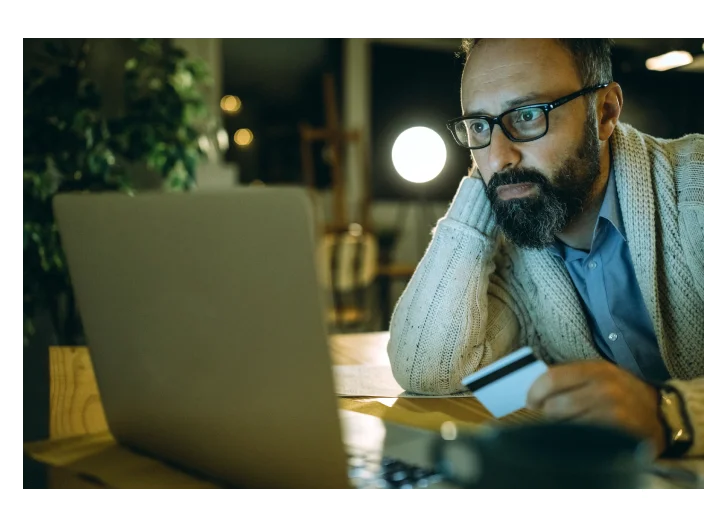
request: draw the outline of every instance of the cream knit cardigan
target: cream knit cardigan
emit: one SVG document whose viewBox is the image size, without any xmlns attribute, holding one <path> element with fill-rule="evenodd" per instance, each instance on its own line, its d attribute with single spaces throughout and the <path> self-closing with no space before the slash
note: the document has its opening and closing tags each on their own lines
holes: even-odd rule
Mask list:
<svg viewBox="0 0 704 528">
<path fill-rule="evenodd" d="M 446 215 L 437 223 L 431 242 L 394 311 L 390 326 L 389 354 L 394 375 L 404 389 L 423 394 L 448 394 L 462 390 L 461 378 L 523 345 L 530 344 L 547 363 L 602 359 L 595 347 L 577 292 L 563 263 L 545 250 L 522 250 L 505 241 L 498 231 L 481 179 L 464 177 Z M 695 442 L 688 454 L 704 456 L 704 135 L 689 135 L 676 140 L 663 140 L 646 135 L 625 124 L 618 124 L 611 141 L 615 179 L 628 242 L 637 279 L 654 326 L 660 351 L 675 385 L 685 397 L 687 409 L 695 431 Z"/>
</svg>

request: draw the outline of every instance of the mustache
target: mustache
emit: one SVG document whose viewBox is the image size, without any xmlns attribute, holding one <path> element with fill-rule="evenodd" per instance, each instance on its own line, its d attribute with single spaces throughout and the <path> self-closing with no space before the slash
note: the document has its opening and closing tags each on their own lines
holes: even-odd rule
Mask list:
<svg viewBox="0 0 704 528">
<path fill-rule="evenodd" d="M 533 183 L 537 185 L 541 193 L 546 192 L 554 192 L 554 189 L 549 180 L 539 171 L 532 169 L 512 169 L 497 173 L 489 181 L 486 187 L 487 196 L 494 205 L 499 203 L 498 194 L 496 190 L 503 185 L 513 185 L 521 183 Z"/>
<path fill-rule="evenodd" d="M 491 198 L 496 196 L 498 187 L 505 185 L 509 185 L 531 183 L 538 185 L 542 189 L 546 187 L 551 187 L 549 180 L 538 170 L 527 168 L 517 168 L 503 171 L 499 173 L 495 173 L 487 185 L 487 192 Z"/>
</svg>

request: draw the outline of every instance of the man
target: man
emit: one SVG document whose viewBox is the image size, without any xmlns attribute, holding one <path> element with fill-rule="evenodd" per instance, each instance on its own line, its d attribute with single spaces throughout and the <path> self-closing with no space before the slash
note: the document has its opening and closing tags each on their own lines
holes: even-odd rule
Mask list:
<svg viewBox="0 0 704 528">
<path fill-rule="evenodd" d="M 527 404 L 555 419 L 575 419 L 620 425 L 652 441 L 661 455 L 704 455 L 704 135 L 691 135 L 675 140 L 656 139 L 618 122 L 624 98 L 620 86 L 612 80 L 609 39 L 469 39 L 464 41 L 466 59 L 461 88 L 462 117 L 447 124 L 458 143 L 471 150 L 475 171 L 463 179 L 446 215 L 437 223 L 431 243 L 393 313 L 388 351 L 395 377 L 406 390 L 428 394 L 447 394 L 463 390 L 460 379 L 523 345 L 530 345 L 552 368 L 532 385 Z"/>
</svg>

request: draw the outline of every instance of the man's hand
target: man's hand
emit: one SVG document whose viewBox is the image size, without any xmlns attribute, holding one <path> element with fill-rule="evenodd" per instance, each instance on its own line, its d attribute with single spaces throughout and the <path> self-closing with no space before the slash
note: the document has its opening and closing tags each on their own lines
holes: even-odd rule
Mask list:
<svg viewBox="0 0 704 528">
<path fill-rule="evenodd" d="M 639 436 L 652 440 L 658 455 L 665 449 L 665 434 L 658 416 L 659 395 L 657 390 L 628 372 L 606 361 L 583 361 L 552 367 L 535 381 L 527 395 L 528 408 L 543 411 L 547 417 L 554 419 L 571 419 L 620 426 Z"/>
</svg>

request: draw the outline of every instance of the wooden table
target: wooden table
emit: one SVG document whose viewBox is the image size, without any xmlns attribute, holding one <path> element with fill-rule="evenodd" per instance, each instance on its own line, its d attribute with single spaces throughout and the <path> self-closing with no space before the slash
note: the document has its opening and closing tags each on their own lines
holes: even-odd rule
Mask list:
<svg viewBox="0 0 704 528">
<path fill-rule="evenodd" d="M 58 439 L 87 434 L 104 432 L 108 430 L 92 365 L 87 347 L 52 347 L 50 351 L 50 439 Z M 402 424 L 439 430 L 440 425 L 448 420 L 477 425 L 494 419 L 479 402 L 472 398 L 339 398 L 339 408 L 371 415 Z M 389 364 L 386 348 L 389 337 L 388 332 L 335 335 L 329 339 L 333 365 L 382 365 Z M 531 412 L 521 411 L 501 420 L 501 422 L 518 422 L 531 419 Z"/>
<path fill-rule="evenodd" d="M 84 347 L 78 348 L 50 348 L 50 416 L 49 421 L 50 441 L 74 441 L 98 436 L 104 442 L 115 441 L 110 436 L 88 350 Z M 488 424 L 496 421 L 476 399 L 469 398 L 339 398 L 339 408 L 373 416 L 392 422 L 438 431 L 444 422 L 452 421 L 464 424 Z M 379 365 L 390 364 L 385 348 L 389 338 L 388 332 L 335 335 L 329 339 L 333 365 L 357 365 L 364 364 Z M 49 477 L 49 490 L 104 490 L 108 488 L 98 482 L 91 482 L 76 477 L 76 472 L 51 467 Z M 517 423 L 535 420 L 536 414 L 523 410 L 501 419 L 500 423 Z M 141 471 L 154 471 L 156 482 L 162 468 L 156 464 L 141 467 Z M 209 489 L 209 485 L 204 484 L 204 489 Z"/>
<path fill-rule="evenodd" d="M 109 434 L 91 361 L 87 348 L 50 348 L 50 444 L 66 444 L 60 455 L 71 470 L 51 468 L 49 475 L 49 487 L 105 487 L 103 483 L 90 481 L 76 476 L 87 473 L 69 462 L 87 450 L 84 442 L 92 442 L 87 451 L 95 458 L 101 458 L 114 465 L 134 465 L 143 477 L 136 483 L 141 487 L 162 487 L 165 478 L 176 487 L 214 487 L 210 484 L 182 475 L 156 461 L 143 457 L 135 462 L 136 455 L 126 455 Z M 438 431 L 443 422 L 452 421 L 468 425 L 476 425 L 495 422 L 486 409 L 474 398 L 346 398 L 339 398 L 339 407 L 346 410 L 375 416 L 391 422 Z M 383 365 L 389 363 L 385 348 L 389 338 L 388 332 L 338 335 L 330 337 L 330 347 L 333 363 L 339 365 Z M 518 423 L 536 419 L 536 414 L 523 410 L 501 419 L 501 423 Z M 673 465 L 692 468 L 704 474 L 704 459 L 677 461 Z M 133 483 L 128 469 L 122 469 L 122 475 L 116 476 L 117 482 Z M 47 448 L 36 444 L 32 449 L 36 454 Z M 674 487 L 665 481 L 660 481 L 656 487 Z"/>
</svg>

